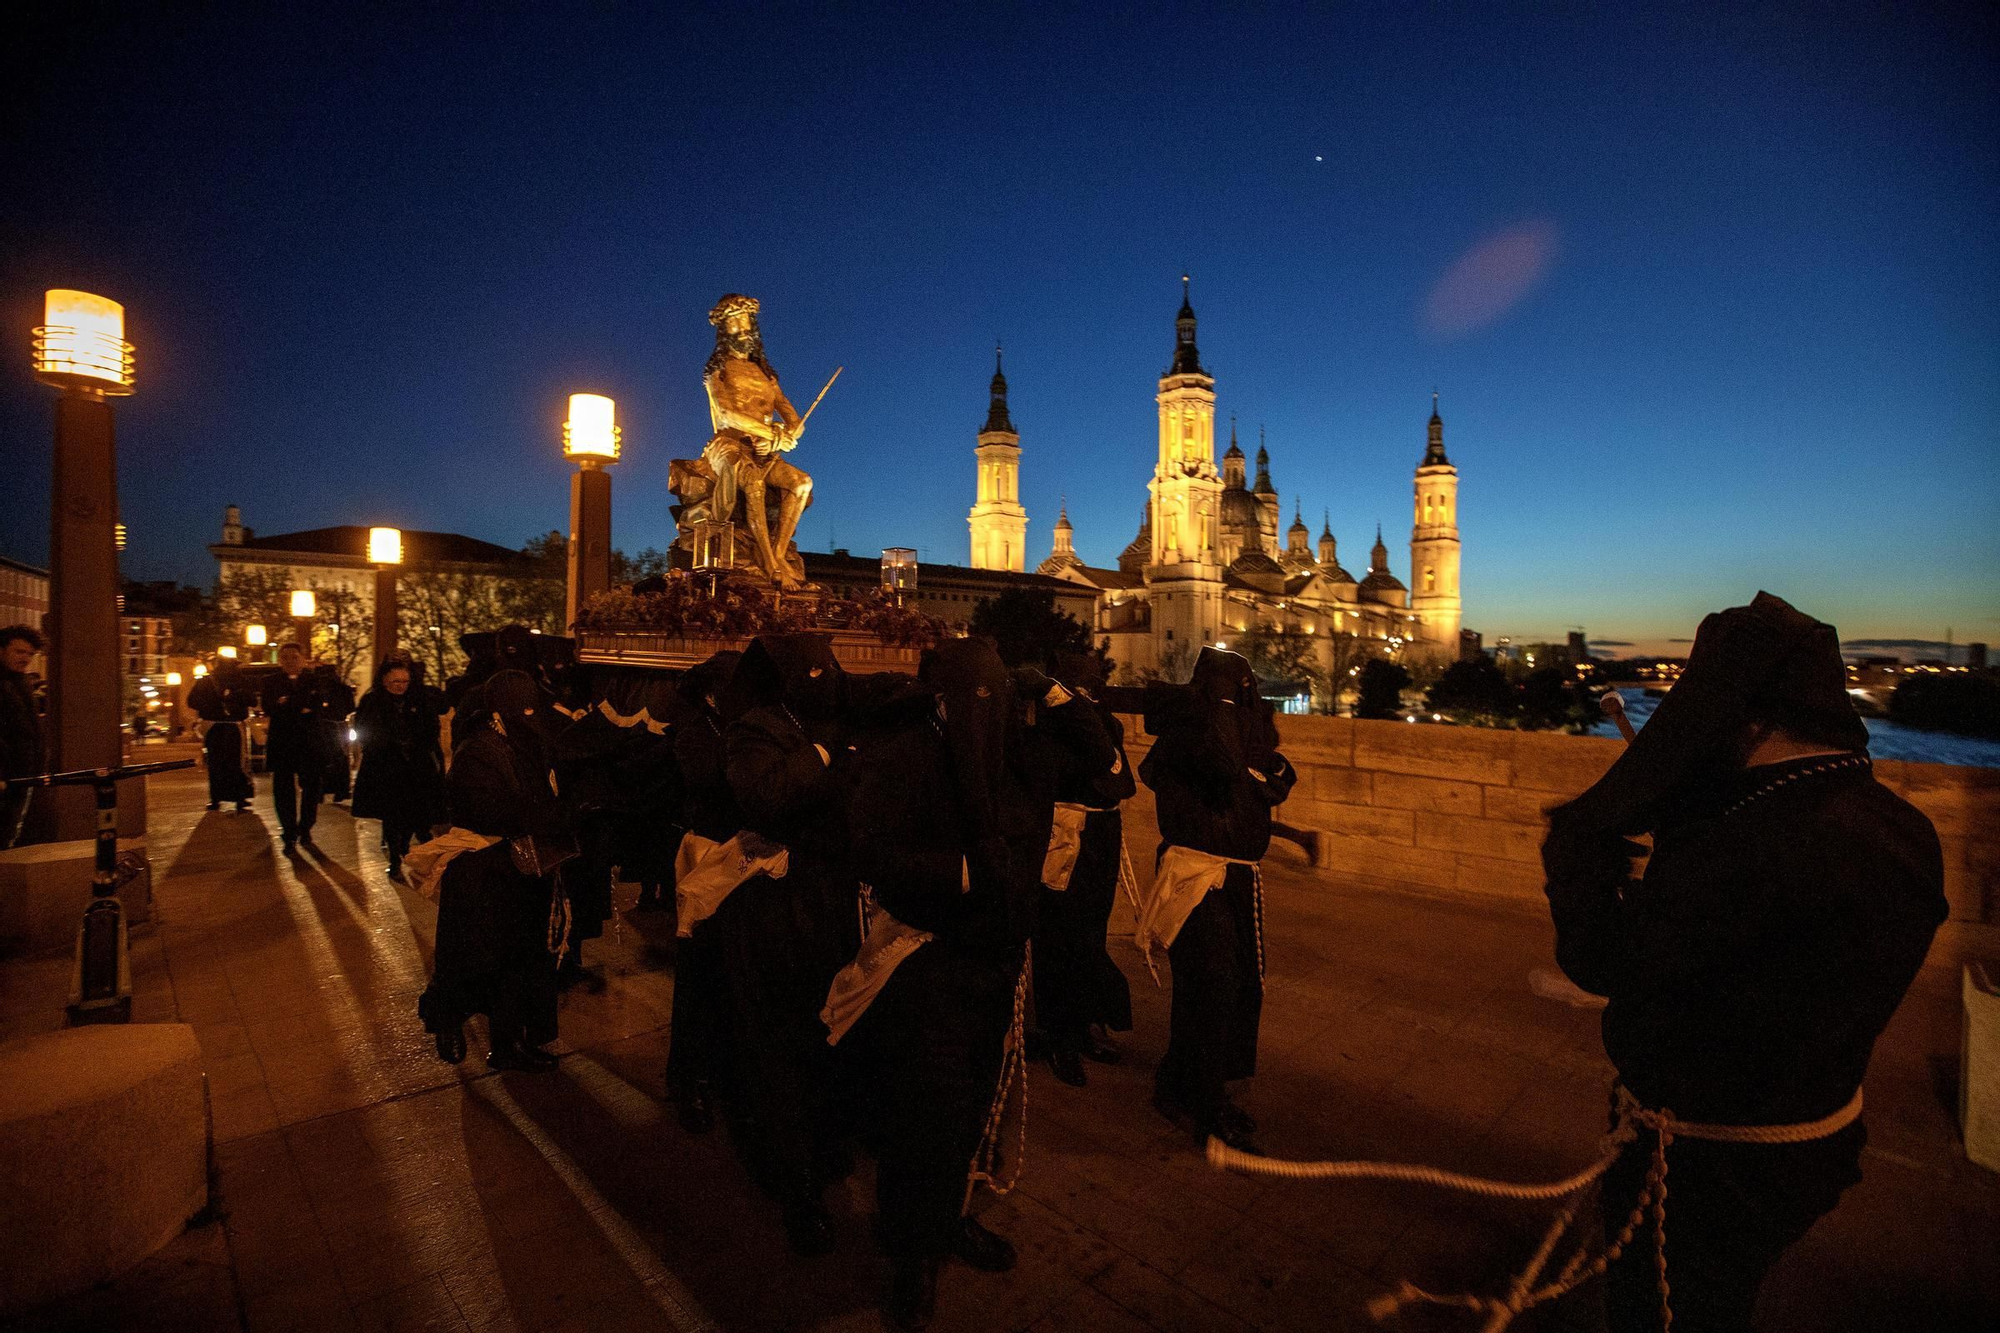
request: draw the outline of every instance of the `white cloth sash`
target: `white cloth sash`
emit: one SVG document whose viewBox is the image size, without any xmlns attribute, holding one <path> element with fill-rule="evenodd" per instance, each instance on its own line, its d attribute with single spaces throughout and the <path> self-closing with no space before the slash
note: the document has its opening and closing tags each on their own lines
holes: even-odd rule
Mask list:
<svg viewBox="0 0 2000 1333">
<path fill-rule="evenodd" d="M 899 965 L 934 936 L 899 921 L 872 901 L 872 893 L 864 898 L 863 911 L 869 923 L 859 954 L 836 975 L 819 1016 L 829 1030 L 828 1043 L 835 1046 L 867 1011 Z"/>
<path fill-rule="evenodd" d="M 1090 809 L 1079 803 L 1059 802 L 1054 805 L 1054 817 L 1049 844 L 1041 872 L 1041 882 L 1053 891 L 1067 891 L 1079 853 L 1083 831 Z"/>
<path fill-rule="evenodd" d="M 450 862 L 463 853 L 483 850 L 501 841 L 496 837 L 478 834 L 455 825 L 442 834 L 410 848 L 404 855 L 402 863 L 408 885 L 427 899 L 438 901 L 443 873 Z"/>
<path fill-rule="evenodd" d="M 695 925 L 715 913 L 733 890 L 759 873 L 777 879 L 785 877 L 789 867 L 789 849 L 746 830 L 720 843 L 690 831 L 685 834 L 676 855 L 677 935 L 688 937 Z"/>
<path fill-rule="evenodd" d="M 1155 959 L 1157 954 L 1166 952 L 1197 905 L 1211 891 L 1222 886 L 1230 865 L 1257 866 L 1258 862 L 1220 856 L 1177 845 L 1170 845 L 1162 856 L 1151 888 L 1140 907 L 1134 938 L 1157 985 L 1159 978 Z"/>
</svg>

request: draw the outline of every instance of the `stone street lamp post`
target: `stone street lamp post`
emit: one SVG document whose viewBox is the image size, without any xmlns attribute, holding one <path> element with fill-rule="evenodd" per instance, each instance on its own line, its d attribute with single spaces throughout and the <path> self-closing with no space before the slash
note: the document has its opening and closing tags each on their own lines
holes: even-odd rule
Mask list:
<svg viewBox="0 0 2000 1333">
<path fill-rule="evenodd" d="M 567 567 L 565 633 L 573 629 L 581 609 L 591 596 L 610 587 L 611 508 L 611 477 L 606 468 L 620 459 L 623 430 L 615 424 L 615 400 L 599 394 L 580 393 L 569 395 L 569 416 L 563 427 L 563 455 L 579 465 L 572 479 Z"/>
<path fill-rule="evenodd" d="M 369 532 L 368 558 L 375 567 L 373 656 L 377 665 L 396 651 L 398 630 L 397 568 L 403 561 L 402 531 L 392 527 L 372 527 Z"/>
<path fill-rule="evenodd" d="M 117 519 L 115 435 L 110 398 L 133 393 L 135 349 L 123 338 L 123 305 L 83 291 L 55 289 L 46 292 L 45 323 L 34 330 L 34 367 L 38 378 L 59 391 L 55 420 L 50 549 L 51 575 L 48 629 L 50 768 L 57 770 L 116 768 L 121 762 L 120 703 L 121 664 L 117 620 L 118 570 L 114 530 Z M 51 790 L 54 841 L 92 838 L 98 815 L 90 792 L 80 786 Z"/>
</svg>

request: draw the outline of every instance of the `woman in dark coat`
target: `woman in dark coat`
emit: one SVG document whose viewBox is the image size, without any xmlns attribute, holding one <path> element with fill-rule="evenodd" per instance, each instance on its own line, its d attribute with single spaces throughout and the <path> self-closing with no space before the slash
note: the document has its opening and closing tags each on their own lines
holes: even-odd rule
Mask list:
<svg viewBox="0 0 2000 1333">
<path fill-rule="evenodd" d="M 216 811 L 222 802 L 233 802 L 238 813 L 248 808 L 253 792 L 252 781 L 244 766 L 244 725 L 258 700 L 256 690 L 246 682 L 238 665 L 230 659 L 220 659 L 215 671 L 195 683 L 188 696 L 188 705 L 204 723 L 203 747 L 209 794 L 207 809 Z"/>
<path fill-rule="evenodd" d="M 734 1069 L 728 1093 L 742 1119 L 742 1139 L 753 1173 L 781 1201 L 789 1243 L 802 1255 L 825 1254 L 834 1242 L 822 1192 L 839 1154 L 829 1046 L 819 1014 L 834 976 L 858 949 L 857 884 L 848 866 L 842 674 L 825 633 L 760 635 L 740 659 L 723 702 L 728 785 L 747 831 L 787 849 L 790 861 L 783 879 L 758 874 L 734 889 L 713 916 Z"/>
<path fill-rule="evenodd" d="M 1188 687 L 1149 686 L 1146 727 L 1157 739 L 1139 774 L 1155 793 L 1162 859 L 1175 847 L 1228 861 L 1219 883 L 1196 902 L 1169 945 L 1173 982 L 1168 1050 L 1156 1074 L 1155 1105 L 1171 1118 L 1189 1117 L 1198 1138 L 1214 1137 L 1249 1151 L 1255 1122 L 1229 1099 L 1225 1084 L 1254 1074 L 1263 989 L 1262 891 L 1256 865 L 1270 844 L 1271 810 L 1285 799 L 1297 776 L 1279 751 L 1275 721 L 1247 660 L 1235 653 L 1204 647 Z"/>
<path fill-rule="evenodd" d="M 421 683 L 420 672 L 408 658 L 387 658 L 378 669 L 372 689 L 362 698 L 354 717 L 362 757 L 354 788 L 352 812 L 356 819 L 380 819 L 390 880 L 402 882 L 401 861 L 414 836 L 421 841 L 444 816 L 444 781 L 440 736 L 441 696 Z"/>
<path fill-rule="evenodd" d="M 1107 928 L 1117 895 L 1123 858 L 1121 803 L 1135 793 L 1137 787 L 1122 745 L 1123 730 L 1115 714 L 1094 697 L 1104 684 L 1103 659 L 1094 653 L 1067 653 L 1055 663 L 1056 679 L 1075 699 L 1082 738 L 1052 750 L 1055 800 L 1070 820 L 1081 819 L 1074 861 L 1061 888 L 1052 885 L 1047 870 L 1063 868 L 1045 866 L 1035 947 L 1035 1008 L 1054 1072 L 1063 1082 L 1082 1087 L 1086 1080 L 1080 1056 L 1112 1064 L 1120 1057 L 1117 1048 L 1091 1038 L 1091 1024 L 1122 1032 L 1132 1027 L 1128 981 L 1106 949 Z M 1070 710 L 1050 710 L 1052 721 Z"/>
<path fill-rule="evenodd" d="M 695 924 L 676 949 L 671 1037 L 665 1084 L 682 1126 L 693 1134 L 712 1129 L 714 1092 L 722 1055 L 726 1017 L 722 995 L 718 937 L 713 918 Z M 680 779 L 679 826 L 699 838 L 722 844 L 742 830 L 742 817 L 728 786 L 723 726 L 717 702 L 726 690 L 741 654 L 726 650 L 687 671 L 679 685 L 679 704 L 671 729 L 673 756 Z"/>
<path fill-rule="evenodd" d="M 566 937 L 566 903 L 553 873 L 524 873 L 516 853 L 530 853 L 542 860 L 565 839 L 548 749 L 536 722 L 544 694 L 526 673 L 503 671 L 486 683 L 487 724 L 456 748 L 446 787 L 453 826 L 500 841 L 453 857 L 442 874 L 432 981 L 419 1003 L 419 1012 L 445 1060 L 455 1063 L 465 1055 L 464 1020 L 474 1012 L 488 1015 L 491 1043 L 488 1063 L 497 1068 L 543 1070 L 555 1068 L 556 1058 L 540 1048 L 557 1036 L 556 956 Z"/>
</svg>

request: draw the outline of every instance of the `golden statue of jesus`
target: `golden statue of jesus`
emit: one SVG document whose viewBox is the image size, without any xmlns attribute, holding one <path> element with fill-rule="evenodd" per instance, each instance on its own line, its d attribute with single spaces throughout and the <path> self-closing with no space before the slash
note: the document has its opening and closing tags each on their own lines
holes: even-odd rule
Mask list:
<svg viewBox="0 0 2000 1333">
<path fill-rule="evenodd" d="M 708 314 L 717 331 L 717 345 L 705 368 L 704 379 L 714 432 L 703 454 L 716 479 L 709 512 L 716 518 L 730 519 L 740 492 L 757 564 L 781 589 L 794 590 L 804 584 L 803 563 L 790 548 L 802 514 L 811 502 L 812 478 L 782 457 L 796 447 L 804 421 L 781 389 L 776 373 L 764 353 L 757 318 L 760 303 L 753 297 L 726 294 Z M 774 528 L 768 508 L 770 492 L 777 492 L 778 509 Z"/>
</svg>

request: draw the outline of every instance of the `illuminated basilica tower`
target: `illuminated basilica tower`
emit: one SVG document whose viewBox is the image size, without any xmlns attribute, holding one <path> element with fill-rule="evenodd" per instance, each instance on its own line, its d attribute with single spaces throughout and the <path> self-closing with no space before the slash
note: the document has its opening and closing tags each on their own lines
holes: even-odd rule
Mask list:
<svg viewBox="0 0 2000 1333">
<path fill-rule="evenodd" d="M 1422 622 L 1422 638 L 1437 645 L 1448 661 L 1456 656 L 1461 623 L 1460 544 L 1457 520 L 1457 472 L 1446 456 L 1442 436 L 1442 423 L 1434 393 L 1433 413 L 1429 420 L 1426 454 L 1415 472 L 1413 526 L 1411 545 L 1411 608 Z"/>
<path fill-rule="evenodd" d="M 1215 380 L 1201 367 L 1196 342 L 1196 321 L 1184 276 L 1184 299 L 1177 316 L 1176 346 L 1170 367 L 1160 379 L 1158 392 L 1159 448 L 1155 474 L 1150 486 L 1151 554 L 1143 578 L 1150 589 L 1154 644 L 1161 653 L 1173 651 L 1168 645 L 1186 643 L 1192 651 L 1213 640 L 1221 622 L 1222 570 L 1219 562 L 1217 524 L 1223 484 L 1216 467 L 1214 446 Z"/>
<path fill-rule="evenodd" d="M 1010 419 L 1007 401 L 1007 387 L 996 346 L 996 371 L 991 382 L 991 401 L 988 419 L 977 437 L 978 483 L 976 501 L 969 514 L 971 552 L 970 563 L 973 568 L 1021 572 L 1025 571 L 1025 533 L 1028 516 L 1018 497 L 1019 437 Z"/>
</svg>

